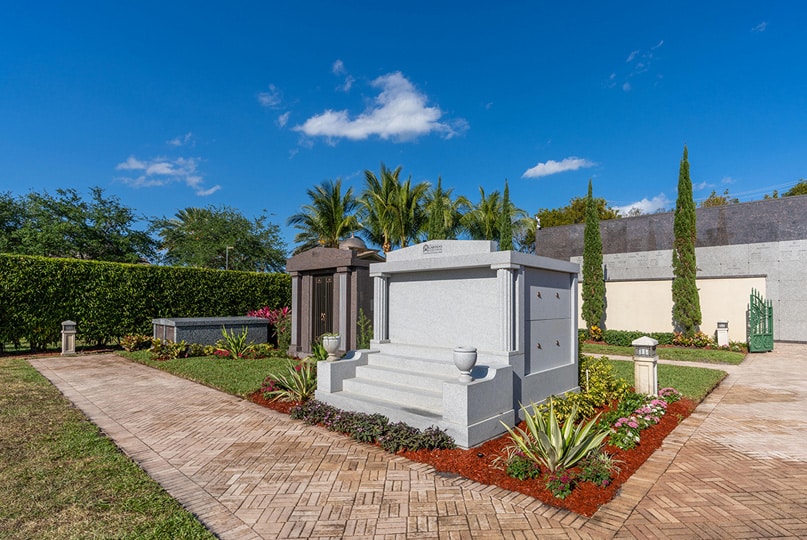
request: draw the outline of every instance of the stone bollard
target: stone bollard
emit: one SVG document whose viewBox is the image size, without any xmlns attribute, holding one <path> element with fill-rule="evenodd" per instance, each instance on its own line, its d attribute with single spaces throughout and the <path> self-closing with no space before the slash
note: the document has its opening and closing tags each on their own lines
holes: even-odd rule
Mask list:
<svg viewBox="0 0 807 540">
<path fill-rule="evenodd" d="M 61 333 L 62 337 L 62 349 L 61 356 L 72 356 L 76 355 L 75 343 L 76 327 L 76 322 L 68 320 L 62 322 L 62 329 Z"/>
<path fill-rule="evenodd" d="M 644 336 L 633 341 L 634 353 L 633 359 L 634 363 L 635 389 L 637 393 L 658 396 L 658 383 L 657 368 L 658 356 L 656 350 L 659 341 L 647 336 Z"/>
<path fill-rule="evenodd" d="M 717 323 L 716 339 L 718 346 L 723 347 L 729 345 L 728 325 L 728 320 L 718 320 Z"/>
</svg>

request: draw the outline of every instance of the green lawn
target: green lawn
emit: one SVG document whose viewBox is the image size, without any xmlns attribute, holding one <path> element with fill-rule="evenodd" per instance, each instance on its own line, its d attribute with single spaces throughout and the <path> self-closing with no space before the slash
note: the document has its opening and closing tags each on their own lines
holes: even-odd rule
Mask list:
<svg viewBox="0 0 807 540">
<path fill-rule="evenodd" d="M 203 357 L 181 358 L 164 361 L 157 361 L 151 360 L 148 351 L 138 351 L 134 352 L 119 352 L 120 355 L 133 360 L 171 373 L 176 375 L 220 390 L 237 396 L 244 397 L 260 388 L 265 378 L 271 374 L 285 372 L 286 368 L 292 361 L 286 358 L 244 359 L 233 360 L 228 358 L 210 357 Z"/>
<path fill-rule="evenodd" d="M 657 352 L 660 359 L 670 360 L 715 363 L 723 363 L 736 365 L 741 363 L 745 357 L 744 353 L 720 350 L 699 349 L 670 347 L 658 347 Z M 582 352 L 587 355 L 622 356 L 633 356 L 633 347 L 618 346 L 602 344 L 584 343 L 582 348 Z"/>
<path fill-rule="evenodd" d="M 697 403 L 703 400 L 728 374 L 721 370 L 688 366 L 681 366 L 666 364 L 658 364 L 658 378 L 659 388 L 672 387 L 679 391 L 685 396 Z M 610 360 L 614 368 L 615 375 L 624 379 L 630 384 L 634 385 L 634 365 L 632 361 Z"/>
<path fill-rule="evenodd" d="M 43 377 L 24 360 L 17 358 L 1 358 L 0 364 L 0 454 L 0 539 L 101 538 L 140 539 L 214 539 L 213 535 L 142 470 L 124 454 L 75 408 Z"/>
</svg>

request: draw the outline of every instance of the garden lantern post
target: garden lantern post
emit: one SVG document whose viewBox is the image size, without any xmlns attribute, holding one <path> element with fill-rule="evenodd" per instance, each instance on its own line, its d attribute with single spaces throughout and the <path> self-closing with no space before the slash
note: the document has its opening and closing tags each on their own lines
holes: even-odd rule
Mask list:
<svg viewBox="0 0 807 540">
<path fill-rule="evenodd" d="M 658 357 L 656 349 L 658 344 L 657 340 L 647 336 L 643 336 L 633 341 L 634 353 L 633 357 L 634 365 L 635 389 L 637 393 L 658 396 L 658 380 L 657 369 Z"/>
<path fill-rule="evenodd" d="M 61 356 L 72 356 L 76 355 L 75 343 L 76 327 L 76 322 L 70 320 L 62 321 L 62 329 L 61 333 L 62 337 L 62 347 Z"/>
</svg>

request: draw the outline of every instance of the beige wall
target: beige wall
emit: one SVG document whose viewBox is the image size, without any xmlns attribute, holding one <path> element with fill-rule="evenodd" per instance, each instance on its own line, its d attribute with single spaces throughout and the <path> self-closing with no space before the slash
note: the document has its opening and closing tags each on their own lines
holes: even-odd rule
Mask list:
<svg viewBox="0 0 807 540">
<path fill-rule="evenodd" d="M 605 328 L 613 330 L 635 330 L 651 332 L 673 332 L 671 317 L 672 309 L 671 280 L 659 279 L 660 280 L 612 281 L 606 282 L 606 311 Z M 755 288 L 766 296 L 765 277 L 750 277 L 748 278 L 718 278 L 697 280 L 703 321 L 700 330 L 709 335 L 714 335 L 718 320 L 729 320 L 729 340 L 734 341 L 746 341 L 746 313 L 751 289 Z M 579 328 L 585 328 L 585 322 L 579 317 Z M 582 306 L 582 298 L 577 305 Z"/>
</svg>

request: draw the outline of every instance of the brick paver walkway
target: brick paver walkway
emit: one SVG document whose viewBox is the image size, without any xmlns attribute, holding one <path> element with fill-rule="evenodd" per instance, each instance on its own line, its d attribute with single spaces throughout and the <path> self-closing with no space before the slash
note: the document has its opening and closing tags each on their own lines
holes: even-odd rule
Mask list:
<svg viewBox="0 0 807 540">
<path fill-rule="evenodd" d="M 515 538 L 805 538 L 807 529 L 807 345 L 777 344 L 775 353 L 750 356 L 701 406 L 670 435 L 663 446 L 623 487 L 621 494 L 590 519 L 544 505 L 532 498 L 460 478 L 445 478 L 425 465 L 414 463 L 321 429 L 290 420 L 286 416 L 214 390 L 111 355 L 34 359 L 30 363 L 51 380 L 61 391 L 128 454 L 221 538 Z"/>
</svg>

